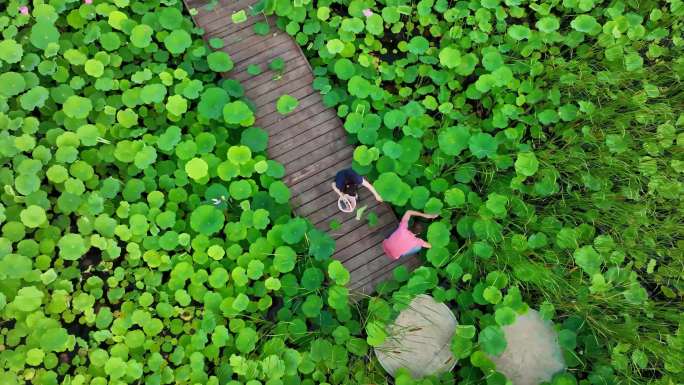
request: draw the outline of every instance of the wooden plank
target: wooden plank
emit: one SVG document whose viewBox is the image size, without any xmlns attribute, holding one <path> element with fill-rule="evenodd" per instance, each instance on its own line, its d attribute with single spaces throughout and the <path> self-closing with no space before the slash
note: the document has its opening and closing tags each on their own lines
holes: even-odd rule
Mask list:
<svg viewBox="0 0 684 385">
<path fill-rule="evenodd" d="M 205 31 L 205 36 L 210 37 L 228 36 L 244 29 L 250 29 L 255 22 L 259 20 L 259 16 L 252 16 L 247 10 L 247 19 L 241 23 L 234 23 L 231 17 L 233 12 L 225 12 L 225 9 L 221 9 L 218 12 L 219 15 L 227 15 L 224 17 L 216 17 L 215 19 L 207 20 L 203 20 L 203 28 Z"/>
<path fill-rule="evenodd" d="M 310 165 L 314 165 L 322 159 L 327 157 L 332 153 L 336 153 L 339 151 L 349 147 L 347 143 L 347 138 L 340 138 L 321 147 L 311 152 L 297 158 L 290 156 L 286 157 L 290 162 L 285 163 L 277 157 L 278 162 L 283 163 L 288 173 L 294 173 Z"/>
<path fill-rule="evenodd" d="M 249 80 L 250 85 L 249 92 L 253 94 L 257 94 L 262 91 L 260 91 L 259 86 L 264 85 L 273 86 L 272 83 L 279 83 L 282 81 L 282 77 L 280 78 L 274 78 L 275 74 L 272 70 L 267 69 L 259 75 L 249 77 L 244 80 Z M 291 72 L 297 70 L 297 67 L 291 66 L 285 69 L 286 73 L 282 74 L 283 78 L 287 72 Z M 293 61 L 289 64 L 299 64 L 301 67 L 301 59 L 295 59 L 298 61 Z M 267 64 L 268 61 L 264 61 L 264 63 L 258 63 L 261 65 Z"/>
<path fill-rule="evenodd" d="M 258 76 L 269 75 L 264 77 L 272 79 L 277 74 L 268 68 L 268 61 L 260 63 L 251 63 L 259 66 L 262 72 L 256 75 L 252 75 L 247 72 L 248 64 L 246 64 L 240 67 L 234 67 L 230 73 L 230 78 L 237 80 L 243 83 L 250 79 L 250 81 L 256 80 Z M 296 52 L 287 51 L 280 56 L 285 61 L 285 70 L 286 70 L 303 60 Z"/>
<path fill-rule="evenodd" d="M 270 125 L 269 134 L 270 132 L 269 142 L 269 146 L 274 147 L 291 139 L 291 135 L 298 135 L 305 134 L 310 127 L 308 123 L 315 119 L 318 121 L 325 121 L 338 116 L 332 110 L 324 108 L 321 103 L 317 103 L 301 110 L 296 114 L 289 115 L 284 119 L 278 122 L 276 127 Z"/>
<path fill-rule="evenodd" d="M 257 111 L 256 115 L 257 119 L 257 124 L 268 131 L 277 131 L 277 123 L 281 121 L 286 118 L 286 117 L 281 114 L 277 113 L 265 113 L 262 111 Z M 301 100 L 300 101 L 299 106 L 302 110 L 320 101 L 320 95 L 314 93 Z"/>
<path fill-rule="evenodd" d="M 390 265 L 383 269 L 378 271 L 364 279 L 358 280 L 353 280 L 347 285 L 351 293 L 357 298 L 366 296 L 372 293 L 379 282 L 381 282 L 391 277 L 394 269 L 400 265 L 406 266 L 410 271 L 421 265 L 421 260 L 416 257 L 403 260 L 401 259 L 397 261 L 397 264 Z"/>
<path fill-rule="evenodd" d="M 250 49 L 254 44 L 270 40 L 275 40 L 272 42 L 279 42 L 282 46 L 291 47 L 291 45 L 285 38 L 288 37 L 278 30 L 270 26 L 270 31 L 265 35 L 259 35 L 254 32 L 254 25 L 257 22 L 265 22 L 267 19 L 256 17 L 251 17 L 252 21 L 248 24 L 246 22 L 242 24 L 247 24 L 247 28 L 243 28 L 230 30 L 230 29 L 217 30 L 211 34 L 224 40 L 227 49 L 235 55 L 247 49 Z"/>
<path fill-rule="evenodd" d="M 339 163 L 345 164 L 347 165 L 351 163 L 351 157 L 353 153 L 353 149 L 350 147 L 346 147 L 346 148 L 336 153 L 321 160 L 317 163 L 313 163 L 296 171 L 292 171 L 286 175 L 283 181 L 289 186 L 293 186 L 291 189 L 297 186 L 298 183 L 301 182 L 310 176 L 315 174 L 320 168 L 328 164 Z"/>
<path fill-rule="evenodd" d="M 269 76 L 254 79 L 253 87 L 250 87 L 250 92 L 256 96 L 261 95 L 273 88 L 275 84 L 289 83 L 296 82 L 298 87 L 298 88 L 304 86 L 311 87 L 310 81 L 314 80 L 303 59 L 296 59 L 289 63 L 290 65 L 288 66 L 279 74 L 269 70 Z"/>
<path fill-rule="evenodd" d="M 384 234 L 388 231 L 392 231 L 392 228 L 396 227 L 392 213 L 386 213 L 379 217 L 377 225 L 373 227 L 369 227 L 365 224 L 366 221 L 357 221 L 353 218 L 354 223 L 346 223 L 342 225 L 346 228 L 346 233 L 341 235 L 336 238 L 336 244 L 339 250 L 336 250 L 336 254 L 344 254 L 345 258 L 341 259 L 342 260 L 350 259 L 353 255 L 349 255 L 349 251 L 343 251 L 346 249 L 360 241 L 365 235 L 372 235 L 372 246 L 381 242 L 385 239 Z M 369 247 L 354 249 L 355 252 L 360 252 Z M 377 231 L 382 233 L 383 236 L 378 236 Z M 362 222 L 361 226 L 358 222 Z"/>
<path fill-rule="evenodd" d="M 277 110 L 276 105 L 276 100 L 273 100 L 272 102 L 260 105 L 257 108 L 269 113 L 273 113 L 280 114 Z M 306 97 L 310 94 L 311 90 L 307 87 L 301 88 L 289 94 L 298 100 Z M 291 114 L 296 113 L 300 110 L 301 106 L 298 105 L 295 109 Z M 258 116 L 257 114 L 256 120 L 257 119 L 256 123 L 260 126 Z M 248 94 L 247 96 L 252 96 Z"/>
<path fill-rule="evenodd" d="M 284 34 L 279 34 L 272 36 L 260 37 L 254 42 L 237 51 L 233 51 L 231 57 L 235 58 L 236 63 L 245 60 L 249 60 L 256 54 L 269 51 L 278 46 L 291 47 L 290 49 L 293 49 L 291 42 L 288 41 L 289 37 Z"/>
<path fill-rule="evenodd" d="M 339 129 L 337 117 L 326 116 L 326 114 L 319 114 L 314 121 L 307 121 L 300 124 L 308 129 L 301 133 L 297 133 L 298 126 L 294 126 L 292 130 L 286 131 L 293 131 L 291 137 L 286 141 L 274 146 L 269 147 L 269 153 L 273 156 L 279 156 L 307 144 L 314 140 L 321 140 L 320 138 L 327 136 L 329 141 L 331 138 L 343 136 Z"/>
<path fill-rule="evenodd" d="M 217 20 L 225 19 L 232 22 L 231 15 L 235 12 L 244 8 L 248 15 L 252 15 L 248 7 L 254 2 L 251 0 L 222 0 L 211 10 L 206 9 L 205 5 L 209 3 L 208 1 L 201 2 L 195 1 L 192 3 L 203 3 L 200 5 L 196 5 L 192 6 L 199 12 L 195 17 L 200 18 L 204 24 L 210 23 Z"/>
<path fill-rule="evenodd" d="M 351 159 L 347 159 L 346 157 L 337 159 L 333 157 L 330 157 L 323 160 L 318 163 L 319 168 L 315 170 L 304 178 L 299 180 L 290 187 L 291 191 L 299 193 L 307 190 L 315 186 L 324 181 L 331 182 L 338 171 L 350 167 Z"/>
<path fill-rule="evenodd" d="M 207 31 L 212 31 L 215 33 L 221 31 L 217 28 L 224 28 L 232 32 L 248 27 L 261 20 L 265 20 L 263 14 L 253 15 L 251 10 L 247 7 L 244 8 L 240 7 L 234 7 L 230 8 L 220 7 L 204 16 L 203 25 L 207 26 Z M 232 15 L 236 12 L 238 12 L 243 9 L 245 10 L 247 18 L 244 22 L 238 23 L 234 23 L 232 20 Z"/>
<path fill-rule="evenodd" d="M 283 44 L 283 40 L 287 38 L 286 36 L 270 37 L 267 36 L 263 37 L 260 36 L 252 40 L 233 44 L 228 43 L 225 49 L 234 60 L 239 63 L 244 62 L 263 62 L 265 57 L 271 59 L 279 56 L 287 52 L 291 52 L 300 57 L 290 44 Z M 266 45 L 266 49 L 256 51 L 254 48 L 257 44 Z"/>
<path fill-rule="evenodd" d="M 382 248 L 374 249 L 375 253 L 370 252 L 364 256 L 360 255 L 355 258 L 362 258 L 364 263 L 359 263 L 356 269 L 348 269 L 353 277 L 355 282 L 362 281 L 369 279 L 378 271 L 385 271 L 392 266 L 397 266 L 402 264 L 408 257 L 402 262 L 402 258 L 396 260 L 392 260 L 382 253 Z"/>
<path fill-rule="evenodd" d="M 346 221 L 355 220 L 355 215 L 339 211 L 336 202 L 332 205 L 327 206 L 307 216 L 314 226 L 325 225 L 334 219 L 338 220 L 341 226 L 346 225 Z M 364 217 L 367 218 L 367 214 L 374 212 L 378 218 L 378 222 L 375 226 L 379 226 L 382 224 L 379 220 L 382 215 L 387 212 L 380 209 L 384 207 L 378 202 L 374 200 L 367 200 L 368 204 L 360 204 L 360 206 L 366 206 Z"/>
<path fill-rule="evenodd" d="M 259 50 L 248 48 L 246 50 L 238 52 L 230 51 L 229 48 L 224 48 L 234 62 L 236 68 L 240 70 L 247 67 L 250 64 L 255 64 L 266 65 L 275 58 L 279 57 L 286 52 L 293 50 L 286 45 L 276 43 L 271 47 L 265 47 L 261 50 Z M 267 39 L 266 41 L 254 43 L 254 47 L 262 46 L 267 42 L 272 40 Z M 305 60 L 307 59 L 303 58 L 301 59 Z"/>
<path fill-rule="evenodd" d="M 276 102 L 279 97 L 285 94 L 293 95 L 296 93 L 300 96 L 303 92 L 307 95 L 311 94 L 313 91 L 309 85 L 297 81 L 303 76 L 306 76 L 307 68 L 303 66 L 301 71 L 295 70 L 283 77 L 282 81 L 271 81 L 270 88 L 264 88 L 258 93 L 254 90 L 252 100 L 257 107 L 261 107 L 267 104 Z"/>
<path fill-rule="evenodd" d="M 282 159 L 283 162 L 288 162 L 291 160 L 301 158 L 303 154 L 306 154 L 313 151 L 334 141 L 342 139 L 346 141 L 346 137 L 338 130 L 334 120 L 329 120 L 320 124 L 312 130 L 311 136 L 306 140 L 302 140 L 296 145 L 281 153 L 274 153 L 271 155 L 275 158 Z M 319 135 L 318 130 L 325 131 Z"/>
</svg>

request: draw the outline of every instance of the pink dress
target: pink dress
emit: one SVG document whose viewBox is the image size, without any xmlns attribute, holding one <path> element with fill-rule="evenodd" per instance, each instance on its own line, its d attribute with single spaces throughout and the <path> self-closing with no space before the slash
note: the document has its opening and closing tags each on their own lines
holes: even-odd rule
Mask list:
<svg viewBox="0 0 684 385">
<path fill-rule="evenodd" d="M 417 252 L 428 244 L 423 240 L 418 237 L 408 229 L 408 219 L 403 218 L 398 227 L 388 238 L 383 241 L 383 248 L 388 257 L 394 260 L 398 259 L 402 256 L 409 255 Z"/>
</svg>

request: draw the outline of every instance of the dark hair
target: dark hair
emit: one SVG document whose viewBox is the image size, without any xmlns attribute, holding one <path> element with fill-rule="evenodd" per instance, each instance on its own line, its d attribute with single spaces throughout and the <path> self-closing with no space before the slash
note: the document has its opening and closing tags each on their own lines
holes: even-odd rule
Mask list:
<svg viewBox="0 0 684 385">
<path fill-rule="evenodd" d="M 343 193 L 352 196 L 356 196 L 358 192 L 358 184 L 357 184 L 350 180 L 348 180 L 344 185 L 341 190 Z"/>
</svg>

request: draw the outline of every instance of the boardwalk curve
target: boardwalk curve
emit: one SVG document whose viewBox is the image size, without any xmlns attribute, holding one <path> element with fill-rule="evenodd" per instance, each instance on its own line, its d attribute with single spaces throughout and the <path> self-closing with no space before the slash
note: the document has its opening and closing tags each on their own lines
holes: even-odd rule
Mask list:
<svg viewBox="0 0 684 385">
<path fill-rule="evenodd" d="M 397 218 L 387 205 L 377 203 L 365 189 L 360 193 L 360 206 L 366 205 L 378 215 L 378 225 L 369 229 L 365 221 L 357 221 L 352 214 L 341 213 L 337 208 L 337 195 L 331 190 L 330 185 L 337 171 L 351 165 L 354 147 L 348 143 L 347 134 L 335 110 L 324 106 L 320 93 L 312 88 L 313 72 L 301 49 L 289 35 L 275 27 L 275 18 L 265 18 L 264 14 L 252 15 L 250 7 L 256 0 L 220 0 L 211 9 L 207 9 L 208 0 L 185 0 L 186 8 L 196 10 L 193 20 L 198 27 L 204 29 L 204 39 L 219 38 L 224 41 L 223 51 L 227 52 L 235 64 L 233 69 L 223 76 L 240 81 L 248 98 L 257 106 L 255 126 L 265 129 L 269 135 L 268 155 L 284 165 L 286 174 L 284 181 L 292 192 L 291 204 L 296 214 L 307 218 L 319 229 L 327 232 L 335 239 L 336 247 L 334 258 L 342 262 L 351 274 L 349 289 L 355 293 L 371 294 L 377 284 L 390 276 L 394 268 L 402 264 L 413 270 L 420 262 L 416 256 L 391 261 L 384 255 L 381 242 L 397 225 Z M 246 69 L 252 63 L 266 70 L 266 64 L 277 57 L 285 60 L 285 69 L 278 81 L 273 79 L 274 72 L 267 70 L 256 76 L 251 76 Z M 276 100 L 285 93 L 299 99 L 299 106 L 286 117 L 276 112 Z M 272 30 L 265 36 L 256 35 L 253 28 L 254 23 L 268 20 Z M 231 15 L 244 9 L 248 16 L 246 21 L 237 24 L 232 22 Z M 332 232 L 329 228 L 329 222 L 336 220 L 342 225 Z"/>
</svg>

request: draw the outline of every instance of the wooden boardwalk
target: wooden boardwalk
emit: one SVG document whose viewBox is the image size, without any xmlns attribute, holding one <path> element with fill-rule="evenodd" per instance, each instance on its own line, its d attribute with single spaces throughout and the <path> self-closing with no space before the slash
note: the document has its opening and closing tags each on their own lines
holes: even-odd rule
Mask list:
<svg viewBox="0 0 684 385">
<path fill-rule="evenodd" d="M 253 17 L 249 6 L 255 4 L 257 0 L 220 0 L 211 11 L 206 8 L 207 0 L 186 0 L 186 6 L 197 11 L 193 18 L 197 26 L 203 29 L 205 39 L 219 38 L 224 41 L 224 51 L 228 53 L 235 64 L 234 68 L 224 76 L 240 81 L 248 98 L 254 102 L 257 108 L 255 125 L 269 132 L 268 156 L 283 164 L 286 172 L 284 180 L 292 192 L 291 204 L 296 214 L 308 218 L 316 227 L 329 233 L 336 240 L 336 251 L 333 257 L 341 261 L 351 273 L 349 287 L 352 292 L 370 294 L 378 283 L 389 277 L 396 266 L 403 264 L 412 269 L 420 263 L 416 256 L 391 261 L 384 255 L 381 242 L 397 225 L 397 218 L 388 206 L 377 203 L 365 188 L 360 194 L 359 207 L 366 205 L 378 215 L 378 225 L 370 229 L 365 220 L 357 221 L 353 214 L 340 213 L 337 207 L 337 197 L 330 186 L 337 171 L 351 166 L 354 147 L 348 143 L 347 134 L 335 110 L 324 106 L 320 93 L 312 88 L 313 75 L 311 67 L 297 43 L 287 34 L 276 27 L 274 18 L 267 18 L 262 14 Z M 276 101 L 282 94 L 288 94 L 300 100 L 297 109 L 285 117 L 276 111 Z M 267 68 L 267 64 L 276 57 L 285 60 L 285 69 L 280 79 L 274 80 L 274 73 Z M 265 36 L 258 36 L 253 29 L 254 23 L 269 20 L 270 32 Z M 232 23 L 231 14 L 245 9 L 248 19 L 240 24 Z M 264 72 L 253 77 L 246 71 L 249 64 L 259 64 Z M 334 231 L 330 230 L 329 223 L 335 219 L 342 225 Z"/>
</svg>

